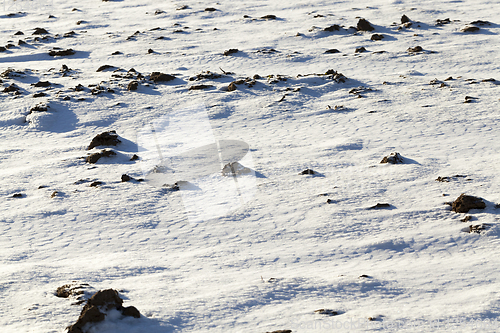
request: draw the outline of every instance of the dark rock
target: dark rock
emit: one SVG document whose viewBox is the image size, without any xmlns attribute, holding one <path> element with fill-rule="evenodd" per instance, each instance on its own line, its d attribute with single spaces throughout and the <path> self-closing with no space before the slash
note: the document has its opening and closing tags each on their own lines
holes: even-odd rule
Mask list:
<svg viewBox="0 0 500 333">
<path fill-rule="evenodd" d="M 175 9 L 178 10 L 182 10 L 189 9 L 189 6 L 185 5 L 183 5 Z"/>
<path fill-rule="evenodd" d="M 261 19 L 272 20 L 276 19 L 278 18 L 274 15 L 266 15 L 262 17 L 261 18 Z"/>
<path fill-rule="evenodd" d="M 452 204 L 452 210 L 458 213 L 466 213 L 471 209 L 484 209 L 486 206 L 485 202 L 480 198 L 463 194 L 461 194 Z"/>
<path fill-rule="evenodd" d="M 23 35 L 25 34 L 21 31 L 19 31 L 14 34 L 15 35 Z"/>
<path fill-rule="evenodd" d="M 23 194 L 21 193 L 15 193 L 17 194 L 13 194 L 12 197 L 15 198 L 22 198 L 23 196 Z"/>
<path fill-rule="evenodd" d="M 330 54 L 339 53 L 341 52 L 337 49 L 330 49 L 326 51 L 325 50 L 325 54 Z"/>
<path fill-rule="evenodd" d="M 163 10 L 159 10 L 159 9 L 155 11 L 154 14 L 155 15 L 159 15 L 165 13 Z"/>
<path fill-rule="evenodd" d="M 35 87 L 47 87 L 51 86 L 51 83 L 48 81 L 40 81 L 32 85 Z"/>
<path fill-rule="evenodd" d="M 93 182 L 88 186 L 91 187 L 96 187 L 103 184 L 103 182 L 99 181 L 95 181 Z"/>
<path fill-rule="evenodd" d="M 7 49 L 5 47 L 1 46 L 0 47 L 0 52 L 5 52 Z"/>
<path fill-rule="evenodd" d="M 365 47 L 360 47 L 355 49 L 355 53 L 360 53 L 367 52 L 367 51 Z"/>
<path fill-rule="evenodd" d="M 313 175 L 317 173 L 311 169 L 306 169 L 304 170 L 298 174 L 301 175 L 309 175 L 307 174 Z"/>
<path fill-rule="evenodd" d="M 115 146 L 119 143 L 121 142 L 118 138 L 117 132 L 113 130 L 111 131 L 104 132 L 100 134 L 99 134 L 93 138 L 90 144 L 86 150 L 90 150 L 98 146 Z"/>
<path fill-rule="evenodd" d="M 96 71 L 96 72 L 100 72 L 105 70 L 117 68 L 115 66 L 107 65 L 103 65 L 99 67 Z"/>
<path fill-rule="evenodd" d="M 377 203 L 377 204 L 373 206 L 368 208 L 369 209 L 373 209 L 390 208 L 391 206 L 391 205 L 387 203 Z"/>
<path fill-rule="evenodd" d="M 487 25 L 491 25 L 491 23 L 487 21 L 477 20 L 470 23 L 472 25 L 477 25 L 482 26 Z"/>
<path fill-rule="evenodd" d="M 437 19 L 436 24 L 437 25 L 439 26 L 442 25 L 451 23 L 450 19 L 448 18 L 442 20 L 441 19 Z"/>
<path fill-rule="evenodd" d="M 49 34 L 47 30 L 43 28 L 35 28 L 35 31 L 31 34 L 34 35 Z"/>
<path fill-rule="evenodd" d="M 200 90 L 207 89 L 213 87 L 212 85 L 206 85 L 202 84 L 200 85 L 194 85 L 189 87 L 188 90 Z"/>
<path fill-rule="evenodd" d="M 331 204 L 336 202 L 335 201 L 331 199 L 327 199 L 327 204 Z"/>
<path fill-rule="evenodd" d="M 265 332 L 268 333 L 292 333 L 292 330 L 288 330 L 284 329 L 286 330 L 278 330 L 270 332 Z"/>
<path fill-rule="evenodd" d="M 75 51 L 71 49 L 67 49 L 65 50 L 51 50 L 49 53 L 50 56 L 67 56 L 74 55 L 75 53 Z"/>
<path fill-rule="evenodd" d="M 8 44 L 4 46 L 6 47 L 4 48 L 9 49 L 15 47 L 15 45 L 13 44 Z"/>
<path fill-rule="evenodd" d="M 132 81 L 128 84 L 127 89 L 127 90 L 132 91 L 134 91 L 138 89 L 139 82 L 137 81 Z"/>
<path fill-rule="evenodd" d="M 139 156 L 135 154 L 131 157 L 131 159 L 129 160 L 134 161 L 139 159 Z"/>
<path fill-rule="evenodd" d="M 378 41 L 383 39 L 384 37 L 383 35 L 379 34 L 374 34 L 371 36 L 371 40 L 374 41 Z"/>
<path fill-rule="evenodd" d="M 380 163 L 400 164 L 404 163 L 404 159 L 399 153 L 395 152 L 393 153 L 392 153 L 388 156 L 384 157 Z"/>
<path fill-rule="evenodd" d="M 33 112 L 44 112 L 48 111 L 49 106 L 43 103 L 39 103 L 30 109 L 29 114 L 31 114 Z"/>
<path fill-rule="evenodd" d="M 154 50 L 150 48 L 150 50 L 149 48 L 147 52 L 149 53 L 147 54 L 150 54 L 154 53 Z"/>
<path fill-rule="evenodd" d="M 411 20 L 405 15 L 404 14 L 401 18 L 401 24 L 403 24 L 411 22 Z"/>
<path fill-rule="evenodd" d="M 19 91 L 20 88 L 18 87 L 13 83 L 8 86 L 9 87 L 4 88 L 3 92 L 14 92 Z"/>
<path fill-rule="evenodd" d="M 217 11 L 216 10 L 216 8 L 208 7 L 207 9 L 206 7 L 204 11 L 209 12 Z"/>
<path fill-rule="evenodd" d="M 225 176 L 232 176 L 246 174 L 251 173 L 251 171 L 249 168 L 245 167 L 238 162 L 233 162 L 225 165 L 222 170 L 222 175 Z"/>
<path fill-rule="evenodd" d="M 320 310 L 316 310 L 313 312 L 320 314 L 332 316 L 338 315 L 338 312 L 330 309 L 318 309 Z"/>
<path fill-rule="evenodd" d="M 471 220 L 472 220 L 472 216 L 468 215 L 466 216 L 462 219 L 459 221 L 463 222 L 467 222 Z"/>
<path fill-rule="evenodd" d="M 235 53 L 239 52 L 239 50 L 237 49 L 228 49 L 230 50 L 225 50 L 223 54 L 224 56 L 228 56 Z"/>
<path fill-rule="evenodd" d="M 480 30 L 481 29 L 475 26 L 467 26 L 460 30 L 463 32 L 476 32 Z"/>
<path fill-rule="evenodd" d="M 36 98 L 43 97 L 47 96 L 47 94 L 43 92 L 41 92 L 33 94 L 33 97 Z"/>
<path fill-rule="evenodd" d="M 488 224 L 482 224 L 478 225 L 471 225 L 470 224 L 468 233 L 475 233 L 479 234 L 483 231 L 487 230 L 490 225 Z"/>
<path fill-rule="evenodd" d="M 85 284 L 85 285 L 72 284 L 67 284 L 57 288 L 55 296 L 62 298 L 67 298 L 71 296 L 79 296 L 84 294 L 84 292 L 82 289 L 89 285 Z"/>
<path fill-rule="evenodd" d="M 71 31 L 66 33 L 62 36 L 66 38 L 71 37 L 77 34 L 73 31 Z"/>
<path fill-rule="evenodd" d="M 101 152 L 90 154 L 92 155 L 87 156 L 86 161 L 88 163 L 94 164 L 95 163 L 102 157 L 107 157 L 111 156 L 116 155 L 116 153 L 110 150 L 102 150 Z"/>
<path fill-rule="evenodd" d="M 423 50 L 424 49 L 420 46 L 414 46 L 416 47 L 411 47 L 407 49 L 407 52 L 414 53 L 418 52 L 422 52 Z"/>
<path fill-rule="evenodd" d="M 127 182 L 131 180 L 132 178 L 126 174 L 122 174 L 121 178 L 121 182 Z"/>
<path fill-rule="evenodd" d="M 371 31 L 375 30 L 373 26 L 365 19 L 359 19 L 358 23 L 357 24 L 357 30 L 360 31 Z"/>
<path fill-rule="evenodd" d="M 139 311 L 133 306 L 128 306 L 130 307 L 126 307 L 122 308 L 122 314 L 125 316 L 130 316 L 136 318 L 140 318 L 141 316 Z"/>
<path fill-rule="evenodd" d="M 236 84 L 233 82 L 231 82 L 227 88 L 227 89 L 229 92 L 237 90 Z"/>
<path fill-rule="evenodd" d="M 335 25 L 330 26 L 324 29 L 324 31 L 330 32 L 339 31 L 341 30 L 341 27 L 339 25 L 335 24 Z"/>
<path fill-rule="evenodd" d="M 161 82 L 166 82 L 171 81 L 175 79 L 175 76 L 169 74 L 165 74 L 160 72 L 152 72 L 150 75 L 150 79 L 154 82 L 156 83 Z"/>
<path fill-rule="evenodd" d="M 57 196 L 58 196 L 59 191 L 58 193 L 58 191 L 54 191 L 51 195 L 51 198 L 53 198 Z"/>
<path fill-rule="evenodd" d="M 18 44 L 19 46 L 22 45 L 26 45 L 27 43 L 26 42 L 22 40 L 18 40 Z"/>
<path fill-rule="evenodd" d="M 86 22 L 84 20 L 80 20 L 76 22 L 76 25 L 82 25 L 80 24 L 84 23 Z"/>
<path fill-rule="evenodd" d="M 371 278 L 369 275 L 363 274 L 358 277 L 360 278 Z"/>
</svg>

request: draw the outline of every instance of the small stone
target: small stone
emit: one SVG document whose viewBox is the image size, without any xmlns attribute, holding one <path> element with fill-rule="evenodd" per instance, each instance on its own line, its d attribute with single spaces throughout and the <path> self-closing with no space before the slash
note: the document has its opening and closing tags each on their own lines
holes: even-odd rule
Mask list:
<svg viewBox="0 0 500 333">
<path fill-rule="evenodd" d="M 35 84 L 32 85 L 35 87 L 47 87 L 51 86 L 51 83 L 48 81 L 40 81 Z"/>
<path fill-rule="evenodd" d="M 25 34 L 21 31 L 17 31 L 14 35 L 23 35 Z"/>
<path fill-rule="evenodd" d="M 387 203 L 377 203 L 377 204 L 373 206 L 368 208 L 369 209 L 373 209 L 390 208 L 391 206 L 391 205 Z"/>
<path fill-rule="evenodd" d="M 335 24 L 335 25 L 330 26 L 324 29 L 324 31 L 330 32 L 339 31 L 341 30 L 341 27 L 339 25 Z"/>
<path fill-rule="evenodd" d="M 131 159 L 129 160 L 134 161 L 139 159 L 139 156 L 135 154 L 131 157 Z"/>
<path fill-rule="evenodd" d="M 471 220 L 472 220 L 472 216 L 468 215 L 466 216 L 462 219 L 459 221 L 463 222 L 467 222 Z"/>
<path fill-rule="evenodd" d="M 476 32 L 480 30 L 480 28 L 473 26 L 469 26 L 465 27 L 460 31 L 465 32 Z"/>
<path fill-rule="evenodd" d="M 337 49 L 330 49 L 326 51 L 325 50 L 325 54 L 330 54 L 339 53 L 341 52 Z"/>
<path fill-rule="evenodd" d="M 355 49 L 355 53 L 360 53 L 367 52 L 367 51 L 365 47 L 360 47 Z"/>
<path fill-rule="evenodd" d="M 65 56 L 74 55 L 75 53 L 75 51 L 71 49 L 67 49 L 65 50 L 51 50 L 49 53 L 50 56 Z"/>
<path fill-rule="evenodd" d="M 110 69 L 114 69 L 115 67 L 116 66 L 108 65 L 103 65 L 99 67 L 96 71 L 97 72 L 105 71 L 106 70 Z"/>
<path fill-rule="evenodd" d="M 411 20 L 405 15 L 404 14 L 401 18 L 401 24 L 403 24 L 411 22 Z"/>
<path fill-rule="evenodd" d="M 311 169 L 306 169 L 304 170 L 303 171 L 298 174 L 300 175 L 313 175 L 317 173 Z"/>
<path fill-rule="evenodd" d="M 423 50 L 424 49 L 420 46 L 414 46 L 416 47 L 411 47 L 407 49 L 407 52 L 413 53 L 422 52 Z"/>
<path fill-rule="evenodd" d="M 338 312 L 330 309 L 318 309 L 320 310 L 316 310 L 313 312 L 320 314 L 332 316 L 338 315 Z"/>
<path fill-rule="evenodd" d="M 121 182 L 127 182 L 131 180 L 132 178 L 126 174 L 122 174 L 121 178 Z"/>
<path fill-rule="evenodd" d="M 17 194 L 13 194 L 12 197 L 15 198 L 22 198 L 23 196 L 23 194 L 21 193 L 15 193 Z"/>
<path fill-rule="evenodd" d="M 99 181 L 95 181 L 93 182 L 88 186 L 92 187 L 96 187 L 103 184 L 103 182 Z"/>
<path fill-rule="evenodd" d="M 51 195 L 51 198 L 53 198 L 57 196 L 59 192 L 58 191 L 54 191 Z"/>
<path fill-rule="evenodd" d="M 140 318 L 141 316 L 139 311 L 133 306 L 128 306 L 130 307 L 126 307 L 122 308 L 122 311 L 121 311 L 124 316 L 130 316 L 136 318 Z"/>
<path fill-rule="evenodd" d="M 261 19 L 272 20 L 273 20 L 277 19 L 276 15 L 266 15 L 262 17 L 261 18 Z"/>
<path fill-rule="evenodd" d="M 42 28 L 35 28 L 35 31 L 31 34 L 34 35 L 48 34 L 48 31 L 46 29 Z"/>
<path fill-rule="evenodd" d="M 228 56 L 235 53 L 239 52 L 239 50 L 237 49 L 228 49 L 230 50 L 225 50 L 223 54 L 224 56 Z"/>
<path fill-rule="evenodd" d="M 229 92 L 237 90 L 236 84 L 233 82 L 231 82 L 227 88 L 227 92 L 228 90 Z"/>
<path fill-rule="evenodd" d="M 371 36 L 371 40 L 374 41 L 378 41 L 383 39 L 384 37 L 383 35 L 379 34 L 375 34 Z"/>
<path fill-rule="evenodd" d="M 171 81 L 175 79 L 175 76 L 169 74 L 165 74 L 160 72 L 152 72 L 150 75 L 150 79 L 155 83 L 162 82 L 166 82 Z"/>
<path fill-rule="evenodd" d="M 150 49 L 148 49 L 148 54 L 154 53 L 154 49 L 153 51 L 150 47 Z"/>
<path fill-rule="evenodd" d="M 128 84 L 127 89 L 127 90 L 132 91 L 134 91 L 138 89 L 139 82 L 137 81 L 132 81 Z"/>
<path fill-rule="evenodd" d="M 94 164 L 102 157 L 109 157 L 115 155 L 116 155 L 116 153 L 110 150 L 103 150 L 103 151 L 96 153 L 90 154 L 92 155 L 87 156 L 86 161 L 88 163 Z"/>
<path fill-rule="evenodd" d="M 404 159 L 399 153 L 395 152 L 393 153 L 392 153 L 388 156 L 384 157 L 380 163 L 400 164 L 404 163 Z"/>
<path fill-rule="evenodd" d="M 211 7 L 210 7 L 209 8 L 205 8 L 205 10 L 203 11 L 210 12 L 216 11 L 216 9 Z"/>
</svg>

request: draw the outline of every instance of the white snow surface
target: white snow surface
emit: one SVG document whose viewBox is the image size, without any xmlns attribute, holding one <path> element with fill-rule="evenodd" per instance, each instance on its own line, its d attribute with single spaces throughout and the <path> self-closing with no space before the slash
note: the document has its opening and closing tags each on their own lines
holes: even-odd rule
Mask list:
<svg viewBox="0 0 500 333">
<path fill-rule="evenodd" d="M 0 92 L 0 332 L 62 332 L 77 320 L 83 306 L 55 296 L 56 287 L 73 282 L 87 283 L 95 290 L 116 288 L 127 306 L 133 305 L 143 314 L 138 320 L 110 312 L 104 321 L 87 327 L 87 332 L 271 332 L 277 330 L 300 332 L 364 331 L 405 332 L 498 332 L 500 328 L 500 210 L 494 207 L 500 200 L 500 42 L 500 5 L 496 0 L 249 1 L 47 1 L 43 8 L 30 8 L 28 2 L 5 0 L 0 22 L 0 45 L 15 44 L 0 54 L 0 71 L 10 68 L 23 73 L 0 78 L 3 89 L 14 82 L 22 94 Z M 182 193 L 138 181 L 120 182 L 122 173 L 138 179 L 144 177 L 140 161 L 129 161 L 133 154 L 139 154 L 138 135 L 146 127 L 170 113 L 200 104 L 205 105 L 214 140 L 238 140 L 247 143 L 255 177 L 253 192 L 228 211 L 214 207 L 221 215 L 196 223 L 190 221 Z M 122 142 L 112 149 L 118 154 L 89 165 L 84 157 L 105 147 L 86 149 L 94 135 L 114 129 Z M 459 215 L 446 205 L 463 193 L 484 198 L 487 208 Z M 126 90 L 131 78 L 122 78 L 131 67 L 146 78 L 135 92 Z M 236 91 L 226 91 L 230 82 L 260 74 L 253 88 L 239 83 Z M 381 158 L 397 151 L 406 158 L 404 164 L 380 164 Z M 155 71 L 177 76 L 173 81 L 155 84 L 147 78 Z M 189 81 L 202 71 L 233 72 L 219 78 Z M 355 31 L 358 18 L 366 18 L 376 29 L 372 32 Z M 75 50 L 75 55 L 50 57 L 47 53 L 56 47 Z M 348 79 L 342 83 L 322 75 L 332 68 Z M 461 32 L 475 20 L 489 21 L 476 32 Z M 469 225 L 490 224 L 482 234 L 464 232 Z M 115 91 L 92 95 L 89 91 L 97 84 Z M 47 38 L 35 40 L 35 27 L 47 29 Z M 40 102 L 50 106 L 46 112 L 29 111 Z M 403 13 L 414 23 L 398 30 Z M 321 308 L 339 312 L 335 317 L 313 312 Z M 378 203 L 390 203 L 387 209 L 366 209 Z M 208 89 L 188 90 L 199 83 L 214 86 Z M 33 87 L 37 81 L 50 81 L 51 87 Z M 466 175 L 438 183 L 436 177 Z M 339 31 L 323 31 L 336 23 L 344 28 Z M 289 77 L 274 84 L 269 75 Z M 65 77 L 59 70 L 64 63 L 71 69 Z M 309 167 L 319 175 L 298 175 Z M 421 45 L 423 52 L 411 53 L 406 49 Z M 385 35 L 381 41 L 371 41 L 373 33 Z M 221 176 L 216 174 L 205 183 L 216 183 Z M 112 69 L 96 72 L 101 65 L 112 65 Z M 436 21 L 448 18 L 450 23 L 436 26 Z M 474 218 L 468 223 L 460 222 L 467 214 Z M 80 83 L 86 88 L 81 92 L 72 89 Z M 240 51 L 224 57 L 229 48 Z M 260 19 L 272 13 L 277 19 Z M 368 52 L 354 53 L 361 46 Z M 337 48 L 340 53 L 324 53 Z"/>
</svg>

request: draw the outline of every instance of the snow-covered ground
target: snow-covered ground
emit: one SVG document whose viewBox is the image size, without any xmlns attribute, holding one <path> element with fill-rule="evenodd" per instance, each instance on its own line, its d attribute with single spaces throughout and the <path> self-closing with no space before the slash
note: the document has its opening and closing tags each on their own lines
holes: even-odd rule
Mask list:
<svg viewBox="0 0 500 333">
<path fill-rule="evenodd" d="M 86 292 L 112 288 L 119 291 L 125 306 L 134 305 L 143 315 L 138 319 L 109 314 L 105 321 L 86 328 L 91 332 L 262 332 L 401 331 L 498 332 L 500 328 L 500 210 L 494 207 L 500 200 L 500 42 L 500 5 L 494 0 L 265 1 L 261 0 L 204 2 L 186 1 L 47 1 L 37 9 L 29 1 L 4 0 L 0 22 L 0 45 L 14 45 L 0 53 L 1 90 L 14 83 L 21 93 L 0 92 L 0 332 L 62 332 L 78 318 L 83 305 L 71 305 L 76 300 L 55 297 L 56 288 L 74 281 L 91 285 Z M 242 147 L 246 159 L 229 154 L 252 172 L 229 179 L 211 168 L 190 169 L 195 178 L 173 180 L 188 180 L 191 187 L 175 191 L 150 180 L 144 148 L 154 131 L 163 135 L 163 152 L 169 157 L 169 146 L 186 149 L 218 144 L 219 157 L 225 155 L 220 143 L 231 139 Z M 104 148 L 86 149 L 95 135 L 114 129 L 122 142 L 111 148 L 117 155 L 100 159 L 96 164 L 85 163 L 85 157 Z M 487 208 L 463 214 L 452 212 L 447 204 L 463 193 L 484 198 Z M 379 164 L 383 157 L 397 151 L 406 158 L 404 164 Z M 175 75 L 175 80 L 155 83 L 149 79 L 152 71 Z M 359 17 L 368 20 L 376 30 L 355 32 Z M 477 224 L 490 224 L 482 234 L 463 232 Z M 192 211 L 208 211 L 209 218 L 190 219 Z M 173 119 L 182 119 L 182 131 L 170 132 Z M 50 56 L 48 51 L 75 50 L 70 56 Z M 248 78 L 233 91 L 226 91 L 231 82 Z M 345 82 L 325 73 L 331 70 L 345 75 Z M 313 312 L 319 309 L 332 309 L 336 317 Z M 122 173 L 143 181 L 121 182 Z M 198 80 L 196 75 L 208 71 L 216 75 Z M 132 80 L 138 80 L 138 90 L 126 90 Z M 404 14 L 412 21 L 411 27 L 400 24 Z M 184 113 L 188 110 L 197 110 L 193 122 Z M 379 203 L 389 203 L 389 208 L 367 209 Z M 480 31 L 463 33 L 462 28 L 475 26 Z M 45 28 L 48 34 L 32 35 L 36 28 Z M 309 167 L 318 175 L 298 175 Z M 35 106 L 48 106 L 47 111 L 29 111 Z M 441 183 L 435 178 L 462 175 Z M 383 34 L 383 40 L 371 41 L 372 34 Z M 39 81 L 52 83 L 47 87 L 34 87 Z M 188 88 L 203 84 L 212 87 L 196 90 Z M 97 72 L 102 64 L 114 67 Z M 130 161 L 134 153 L 144 160 Z M 407 51 L 421 45 L 421 52 Z M 239 52 L 224 56 L 230 48 Z M 468 214 L 472 221 L 460 222 Z"/>
</svg>

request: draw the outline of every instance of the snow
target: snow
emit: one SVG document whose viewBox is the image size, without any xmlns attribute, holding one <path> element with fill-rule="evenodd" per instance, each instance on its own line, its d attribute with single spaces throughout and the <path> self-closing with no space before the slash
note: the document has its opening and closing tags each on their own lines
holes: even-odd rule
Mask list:
<svg viewBox="0 0 500 333">
<path fill-rule="evenodd" d="M 55 289 L 67 283 L 88 283 L 93 291 L 112 288 L 119 291 L 125 306 L 135 306 L 143 316 L 137 319 L 110 312 L 105 321 L 87 327 L 89 332 L 267 332 L 284 329 L 300 332 L 360 331 L 420 331 L 497 332 L 500 326 L 499 223 L 500 147 L 498 141 L 500 89 L 499 62 L 500 5 L 492 0 L 430 1 L 397 0 L 349 1 L 225 1 L 214 2 L 108 1 L 47 1 L 37 9 L 26 1 L 4 0 L 0 45 L 16 44 L 0 54 L 0 72 L 10 68 L 25 73 L 1 78 L 3 88 L 15 83 L 23 94 L 0 92 L 0 322 L 1 332 L 62 332 L 77 320 L 83 305 L 55 296 Z M 157 152 L 185 163 L 183 179 L 165 172 L 166 184 L 189 180 L 188 186 L 175 192 L 150 179 Z M 484 198 L 487 208 L 457 215 L 447 204 L 463 193 Z M 131 67 L 146 77 L 156 71 L 177 76 L 165 83 L 140 82 L 137 92 L 126 89 L 138 73 L 123 79 Z M 115 129 L 122 142 L 116 146 L 86 149 L 94 135 Z M 233 177 L 219 173 L 234 157 L 252 173 Z M 89 165 L 84 157 L 107 147 L 118 154 Z M 379 164 L 383 157 L 397 151 L 406 159 L 404 164 Z M 227 92 L 229 82 L 261 75 L 252 87 L 239 83 L 235 91 Z M 354 32 L 359 17 L 366 18 L 376 29 L 372 32 Z M 249 145 L 243 157 L 223 144 L 231 140 Z M 491 21 L 472 34 L 460 30 L 475 20 Z M 51 57 L 47 53 L 55 47 L 77 51 L 73 56 Z M 472 224 L 491 224 L 482 234 L 463 232 Z M 35 41 L 32 33 L 36 27 L 48 29 L 48 39 Z M 204 71 L 223 75 L 217 79 L 189 80 Z M 343 84 L 324 74 L 331 69 L 348 78 Z M 413 26 L 398 30 L 403 13 L 412 20 Z M 435 178 L 460 174 L 467 176 L 440 183 Z M 95 84 L 116 91 L 90 94 Z M 29 112 L 39 103 L 49 105 L 47 112 Z M 315 313 L 319 308 L 337 311 L 336 317 Z M 53 83 L 48 89 L 31 86 L 40 80 Z M 200 83 L 214 86 L 204 90 L 187 90 Z M 346 28 L 339 31 L 323 31 L 336 23 Z M 101 65 L 113 65 L 119 70 L 96 71 Z M 389 209 L 367 209 L 379 203 L 389 203 Z M 382 41 L 369 40 L 373 32 L 386 36 Z M 406 49 L 420 45 L 424 51 L 413 54 Z M 217 146 L 218 158 L 203 151 Z M 136 180 L 121 182 L 121 174 L 128 174 Z M 298 175 L 309 167 L 318 175 Z M 451 23 L 437 26 L 435 20 L 451 19 Z M 225 57 L 222 52 L 234 48 L 240 51 Z M 71 69 L 66 75 L 59 70 L 64 63 Z M 460 222 L 466 214 L 474 217 L 469 223 Z M 153 144 L 153 127 L 161 142 Z M 201 149 L 201 155 L 189 155 L 192 149 Z M 46 97 L 33 98 L 36 92 L 46 92 Z M 259 19 L 272 13 L 278 19 Z M 288 80 L 270 83 L 280 75 Z M 130 161 L 136 153 L 143 161 Z M 324 54 L 335 47 L 340 53 Z M 361 46 L 369 52 L 354 53 Z M 72 90 L 81 83 L 84 91 Z M 20 38 L 28 44 L 16 46 Z M 75 36 L 61 37 L 72 30 Z"/>
</svg>

